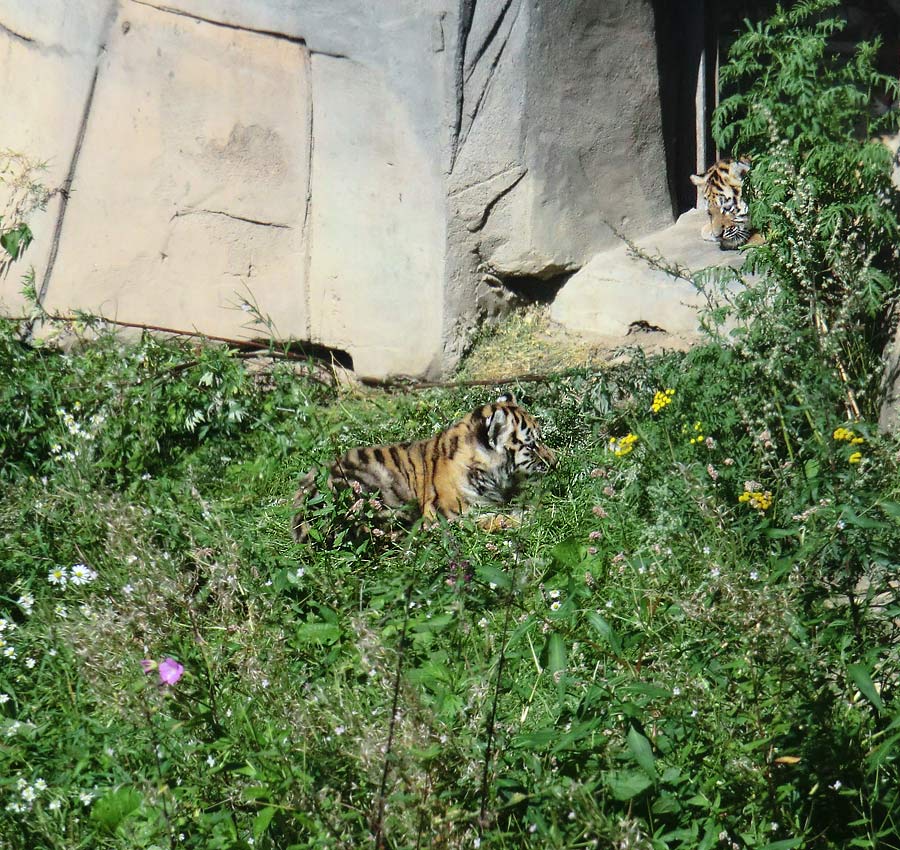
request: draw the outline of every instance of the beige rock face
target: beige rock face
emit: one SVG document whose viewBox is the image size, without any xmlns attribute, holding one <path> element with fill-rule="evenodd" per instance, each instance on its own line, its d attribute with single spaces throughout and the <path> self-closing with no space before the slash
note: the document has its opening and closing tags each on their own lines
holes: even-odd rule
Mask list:
<svg viewBox="0 0 900 850">
<path fill-rule="evenodd" d="M 5 119 L 0 129 L 0 146 L 48 161 L 47 186 L 60 190 L 31 224 L 36 237 L 25 262 L 33 264 L 41 302 L 51 311 L 87 310 L 113 319 L 236 338 L 268 336 L 238 305 L 246 298 L 270 319 L 278 336 L 347 351 L 360 375 L 433 375 L 453 368 L 479 319 L 496 314 L 511 298 L 508 282 L 531 277 L 544 280 L 577 268 L 612 241 L 608 220 L 633 235 L 656 228 L 670 217 L 660 123 L 652 0 L 572 0 L 553 6 L 530 0 L 239 0 L 39 0 L 0 8 L 0 81 L 4 86 Z M 0 281 L 0 310 L 19 311 L 20 265 Z"/>
<path fill-rule="evenodd" d="M 419 145 L 402 104 L 395 101 L 380 79 L 346 59 L 314 55 L 312 61 L 314 100 L 315 151 L 312 178 L 310 296 L 311 336 L 350 352 L 357 370 L 363 368 L 368 374 L 425 373 L 432 367 L 439 368 L 442 303 L 443 256 L 433 249 L 443 241 L 442 177 Z"/>
<path fill-rule="evenodd" d="M 191 330 L 199 324 L 206 333 L 229 336 L 259 336 L 262 331 L 242 328 L 248 316 L 235 306 L 252 292 L 261 311 L 271 316 L 282 335 L 308 335 L 303 229 L 309 178 L 308 76 L 305 49 L 299 44 L 195 21 L 134 4 L 116 20 L 104 54 L 59 243 L 59 251 L 45 291 L 49 310 L 85 309 L 118 319 Z"/>
<path fill-rule="evenodd" d="M 18 152 L 46 166 L 37 178 L 48 187 L 64 186 L 74 151 L 86 101 L 92 84 L 98 45 L 106 25 L 100 4 L 72 2 L 66 6 L 67 12 L 60 18 L 35 15 L 31 4 L 5 4 L 0 21 L 8 30 L 0 35 L 0 85 L 3 91 L 4 119 L 0 128 L 0 149 Z M 63 199 L 55 195 L 44 211 L 38 212 L 28 221 L 36 237 L 27 259 L 39 272 L 46 267 L 53 243 L 52 237 Z M 20 269 L 14 267 L 0 283 L 0 310 L 16 314 L 22 309 Z M 0 210 L 4 207 L 8 195 L 0 185 Z"/>
</svg>

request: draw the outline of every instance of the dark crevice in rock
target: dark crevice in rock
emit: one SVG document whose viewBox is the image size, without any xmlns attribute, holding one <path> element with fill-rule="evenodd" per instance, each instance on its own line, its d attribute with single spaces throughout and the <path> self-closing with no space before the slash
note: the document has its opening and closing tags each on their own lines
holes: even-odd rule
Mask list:
<svg viewBox="0 0 900 850">
<path fill-rule="evenodd" d="M 465 77 L 465 82 L 468 82 L 477 66 L 479 62 L 486 52 L 495 38 L 512 3 L 512 0 L 506 0 L 506 1 L 496 18 L 491 28 L 482 44 L 470 62 L 466 62 L 467 70 Z"/>
<path fill-rule="evenodd" d="M 62 184 L 55 193 L 60 196 L 60 205 L 54 228 L 44 276 L 37 294 L 37 300 L 39 304 L 43 302 L 48 290 L 58 253 L 70 192 L 81 153 L 93 104 L 100 68 L 100 57 L 106 52 L 106 39 L 116 18 L 117 6 L 116 0 L 110 0 L 105 16 L 103 37 L 99 46 L 97 58 L 81 117 L 72 156 L 66 176 Z"/>
<path fill-rule="evenodd" d="M 517 19 L 521 7 L 518 6 L 514 17 L 509 26 L 504 37 L 497 50 L 496 54 L 491 62 L 477 100 L 468 117 L 468 124 L 458 143 L 458 147 L 463 147 L 480 111 L 488 92 L 495 73 L 508 43 L 510 35 Z M 500 18 L 505 17 L 506 6 Z M 494 40 L 492 35 L 489 40 Z"/>
<path fill-rule="evenodd" d="M 629 324 L 626 336 L 641 333 L 668 333 L 665 329 L 659 326 L 651 324 L 645 320 L 636 320 Z"/>
<path fill-rule="evenodd" d="M 485 185 L 498 178 L 518 170 L 521 171 L 524 167 L 518 164 L 514 164 L 503 168 L 500 170 L 477 180 L 473 183 L 460 185 L 448 191 L 449 196 L 454 197 Z"/>
<path fill-rule="evenodd" d="M 508 301 L 512 308 L 516 309 L 534 305 L 550 305 L 560 290 L 578 269 L 562 269 L 558 266 L 552 265 L 538 275 L 513 275 L 492 271 L 485 275 L 485 281 L 502 291 L 504 300 Z"/>
<path fill-rule="evenodd" d="M 453 171 L 458 153 L 463 120 L 465 95 L 465 81 L 464 77 L 466 61 L 466 53 L 468 38 L 473 24 L 476 0 L 461 0 L 459 10 L 459 25 L 457 43 L 457 49 L 454 72 L 455 110 L 453 130 L 451 141 L 450 160 L 449 171 Z"/>
<path fill-rule="evenodd" d="M 292 340 L 288 342 L 279 341 L 276 345 L 277 351 L 314 360 L 336 365 L 348 371 L 354 371 L 353 357 L 345 350 L 307 341 Z M 265 338 L 257 338 L 246 344 L 263 349 L 268 348 L 272 343 L 271 339 Z M 264 356 L 264 350 L 259 353 Z"/>
</svg>

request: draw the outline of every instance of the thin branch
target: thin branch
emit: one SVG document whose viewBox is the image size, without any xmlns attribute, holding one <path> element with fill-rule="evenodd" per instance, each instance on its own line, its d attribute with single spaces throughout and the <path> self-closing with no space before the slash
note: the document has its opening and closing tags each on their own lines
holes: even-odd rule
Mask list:
<svg viewBox="0 0 900 850">
<path fill-rule="evenodd" d="M 506 596 L 504 622 L 502 633 L 500 653 L 498 664 L 497 674 L 491 708 L 487 723 L 487 737 L 480 792 L 481 800 L 478 828 L 481 837 L 486 824 L 489 791 L 489 781 L 490 766 L 492 758 L 496 724 L 496 717 L 506 656 L 507 640 L 514 598 L 514 591 L 516 579 L 516 569 L 519 559 L 516 553 L 512 574 L 510 578 L 510 589 Z"/>
<path fill-rule="evenodd" d="M 378 810 L 373 829 L 376 850 L 384 850 L 384 837 L 383 824 L 386 801 L 386 791 L 390 762 L 390 758 L 397 720 L 397 715 L 406 643 L 406 634 L 408 625 L 411 597 L 414 585 L 410 582 L 405 595 L 404 619 L 401 632 L 396 673 L 394 682 L 391 714 L 385 751 L 384 763 L 379 791 Z"/>
<path fill-rule="evenodd" d="M 362 377 L 359 381 L 365 386 L 388 390 L 412 390 L 436 388 L 457 388 L 513 384 L 517 382 L 522 383 L 548 382 L 557 379 L 562 373 L 549 373 L 545 374 L 531 373 L 487 379 L 478 379 L 439 381 L 419 380 L 408 378 L 391 378 L 381 379 Z"/>
</svg>

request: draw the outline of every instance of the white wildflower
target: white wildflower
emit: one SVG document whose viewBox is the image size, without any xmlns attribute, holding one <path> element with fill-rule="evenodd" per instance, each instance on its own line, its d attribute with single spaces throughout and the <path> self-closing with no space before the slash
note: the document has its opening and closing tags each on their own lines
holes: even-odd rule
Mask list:
<svg viewBox="0 0 900 850">
<path fill-rule="evenodd" d="M 57 585 L 62 588 L 66 586 L 68 578 L 67 577 L 67 572 L 65 568 L 60 566 L 55 566 L 48 574 L 47 580 L 50 584 Z"/>
<path fill-rule="evenodd" d="M 98 573 L 86 565 L 80 563 L 74 565 L 71 569 L 69 578 L 73 585 L 84 585 L 96 580 Z"/>
</svg>

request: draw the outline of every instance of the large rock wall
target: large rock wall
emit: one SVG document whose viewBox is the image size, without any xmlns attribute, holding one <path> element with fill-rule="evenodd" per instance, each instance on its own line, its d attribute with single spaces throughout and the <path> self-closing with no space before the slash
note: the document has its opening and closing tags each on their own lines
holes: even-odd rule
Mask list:
<svg viewBox="0 0 900 850">
<path fill-rule="evenodd" d="M 549 6 L 534 0 L 202 0 L 43 0 L 0 6 L 0 74 L 7 108 L 0 145 L 48 161 L 47 185 L 61 189 L 31 224 L 37 240 L 28 255 L 44 305 L 51 311 L 88 310 L 114 318 L 235 338 L 265 335 L 238 306 L 246 298 L 272 319 L 279 337 L 306 340 L 348 352 L 362 375 L 437 374 L 455 364 L 473 327 L 508 301 L 507 283 L 522 278 L 549 279 L 574 270 L 614 240 L 613 225 L 635 236 L 670 220 L 661 130 L 653 19 L 650 0 L 562 0 Z M 0 304 L 8 311 L 21 307 L 17 279 L 0 279 Z"/>
</svg>

